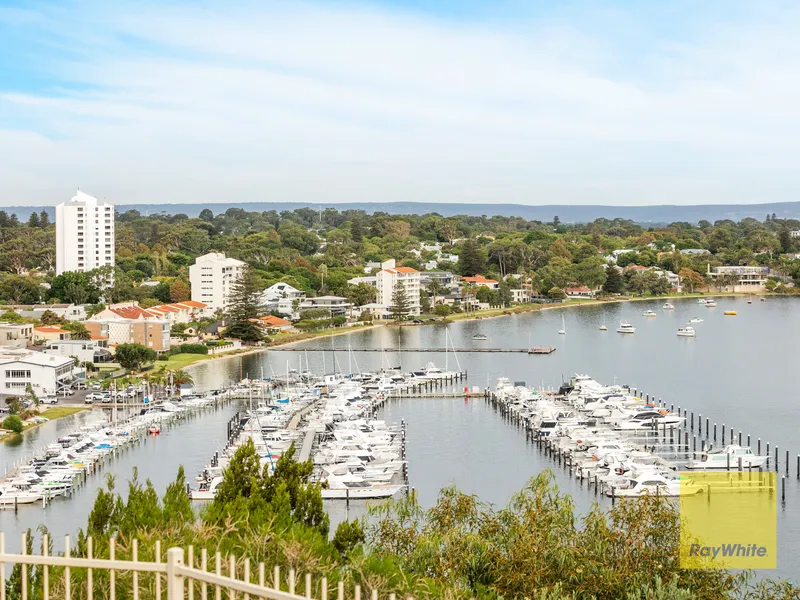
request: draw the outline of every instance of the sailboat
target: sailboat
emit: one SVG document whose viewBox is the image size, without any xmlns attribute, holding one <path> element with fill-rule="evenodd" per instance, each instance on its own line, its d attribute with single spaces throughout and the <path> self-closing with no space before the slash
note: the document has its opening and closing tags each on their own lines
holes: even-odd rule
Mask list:
<svg viewBox="0 0 800 600">
<path fill-rule="evenodd" d="M 599 326 L 600 331 L 607 331 L 608 328 L 607 327 L 605 317 L 605 312 L 603 315 L 603 322 L 600 327 Z"/>
<path fill-rule="evenodd" d="M 566 335 L 566 328 L 565 323 L 564 316 L 562 313 L 562 326 L 560 330 L 558 332 L 559 334 Z"/>
</svg>

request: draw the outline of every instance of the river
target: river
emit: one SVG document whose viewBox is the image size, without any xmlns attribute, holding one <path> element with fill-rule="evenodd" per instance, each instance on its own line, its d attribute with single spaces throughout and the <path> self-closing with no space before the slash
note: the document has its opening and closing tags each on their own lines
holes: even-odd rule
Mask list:
<svg viewBox="0 0 800 600">
<path fill-rule="evenodd" d="M 675 311 L 661 310 L 663 300 L 579 306 L 496 318 L 412 327 L 375 329 L 303 342 L 307 347 L 398 348 L 445 348 L 447 332 L 454 348 L 556 346 L 556 352 L 549 355 L 470 353 L 426 353 L 336 352 L 336 370 L 370 370 L 401 364 L 404 370 L 416 369 L 431 361 L 444 368 L 467 370 L 469 385 L 485 387 L 502 375 L 535 387 L 556 386 L 575 373 L 587 373 L 602 382 L 626 383 L 640 390 L 736 430 L 779 448 L 782 474 L 785 448 L 791 456 L 785 504 L 778 504 L 779 568 L 772 575 L 794 578 L 800 569 L 800 485 L 794 465 L 800 446 L 796 436 L 800 407 L 794 400 L 795 383 L 790 377 L 793 348 L 800 325 L 800 313 L 796 299 L 771 297 L 748 305 L 744 298 L 720 298 L 717 308 L 706 308 L 691 300 L 674 300 Z M 453 485 L 496 505 L 504 505 L 531 475 L 553 468 L 559 487 L 573 495 L 579 511 L 585 511 L 598 499 L 546 458 L 516 427 L 506 422 L 481 399 L 405 399 L 389 403 L 382 411 L 382 419 L 408 422 L 407 440 L 410 480 L 424 506 L 431 506 L 442 486 Z M 209 439 L 221 440 L 230 407 L 217 414 L 207 414 L 171 431 L 163 438 L 125 455 L 112 469 L 124 479 L 135 464 L 162 492 L 181 463 L 192 477 L 211 455 Z M 192 367 L 197 388 L 214 388 L 247 374 L 254 377 L 285 373 L 287 366 L 320 370 L 332 371 L 333 352 L 289 352 L 279 348 L 262 353 L 200 363 Z M 15 531 L 22 524 L 44 519 L 70 531 L 85 523 L 86 508 L 73 501 L 52 506 L 35 518 L 0 514 L 0 530 Z M 676 329 L 695 315 L 703 319 L 694 338 L 677 338 Z M 635 335 L 617 334 L 615 329 L 622 318 L 638 327 Z M 342 503 L 329 505 L 333 523 L 345 517 Z M 363 506 L 352 504 L 350 514 L 363 514 Z M 641 316 L 648 308 L 658 313 L 654 319 Z M 475 334 L 486 334 L 488 341 L 472 341 Z M 737 310 L 738 316 L 723 316 L 723 310 Z M 559 336 L 563 316 L 567 334 Z M 80 493 L 91 494 L 92 485 Z M 598 329 L 605 322 L 608 332 Z"/>
</svg>

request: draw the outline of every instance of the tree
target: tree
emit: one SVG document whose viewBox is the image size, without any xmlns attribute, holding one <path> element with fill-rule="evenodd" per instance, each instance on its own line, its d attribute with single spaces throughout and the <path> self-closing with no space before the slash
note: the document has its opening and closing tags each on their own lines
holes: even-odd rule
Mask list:
<svg viewBox="0 0 800 600">
<path fill-rule="evenodd" d="M 13 275 L 7 275 L 0 280 L 0 298 L 7 301 L 12 304 L 35 304 L 39 302 L 41 298 L 42 289 L 37 279 L 29 276 Z"/>
<path fill-rule="evenodd" d="M 49 293 L 51 298 L 56 298 L 63 302 L 77 304 L 98 303 L 100 295 L 99 290 L 89 273 L 72 271 L 63 273 L 53 278 Z"/>
<path fill-rule="evenodd" d="M 240 277 L 233 283 L 228 300 L 228 309 L 226 317 L 227 325 L 226 335 L 247 342 L 257 342 L 263 340 L 263 335 L 252 320 L 256 319 L 261 312 L 260 299 L 262 291 L 262 285 L 255 272 L 246 264 L 242 269 Z"/>
<path fill-rule="evenodd" d="M 699 273 L 689 268 L 685 267 L 679 271 L 679 277 L 683 285 L 689 287 L 691 293 L 693 293 L 696 287 L 702 286 L 705 282 L 704 277 Z"/>
<path fill-rule="evenodd" d="M 434 307 L 437 303 L 437 297 L 443 293 L 445 289 L 437 279 L 431 279 L 431 280 L 427 287 L 427 292 L 431 295 L 433 302 Z"/>
<path fill-rule="evenodd" d="M 357 306 L 362 306 L 362 305 L 374 302 L 377 294 L 377 289 L 369 284 L 361 282 L 355 285 L 348 285 L 345 292 L 346 297 L 350 300 Z"/>
<path fill-rule="evenodd" d="M 350 234 L 352 242 L 358 247 L 363 243 L 363 228 L 361 224 L 360 219 L 354 219 L 351 223 L 350 230 Z"/>
<path fill-rule="evenodd" d="M 84 323 L 77 321 L 66 321 L 61 326 L 62 328 L 71 332 L 71 339 L 78 340 L 87 340 L 91 339 L 91 335 Z"/>
<path fill-rule="evenodd" d="M 176 303 L 182 302 L 190 299 L 191 295 L 189 286 L 182 278 L 177 278 L 171 285 L 169 289 L 169 298 L 171 302 Z"/>
<path fill-rule="evenodd" d="M 791 253 L 794 246 L 790 231 L 788 227 L 784 225 L 780 229 L 778 233 L 778 237 L 782 253 Z"/>
<path fill-rule="evenodd" d="M 574 266 L 573 270 L 575 279 L 580 283 L 585 285 L 592 289 L 598 288 L 604 284 L 607 277 L 605 263 L 601 257 L 593 256 L 582 261 Z"/>
<path fill-rule="evenodd" d="M 625 281 L 619 269 L 613 265 L 609 265 L 606 270 L 606 279 L 602 287 L 603 292 L 607 294 L 619 294 L 624 292 L 625 286 Z"/>
<path fill-rule="evenodd" d="M 453 312 L 450 306 L 446 304 L 439 304 L 434 307 L 434 314 L 441 317 L 446 317 L 448 316 Z"/>
<path fill-rule="evenodd" d="M 117 345 L 115 353 L 115 360 L 125 369 L 131 371 L 140 370 L 142 365 L 146 363 L 153 362 L 157 359 L 157 353 L 153 350 L 139 344 L 131 343 Z"/>
<path fill-rule="evenodd" d="M 508 282 L 502 281 L 499 285 L 497 296 L 498 302 L 501 306 L 506 307 L 512 306 L 513 299 L 513 295 L 511 291 L 511 288 Z"/>
<path fill-rule="evenodd" d="M 169 374 L 173 384 L 177 386 L 184 385 L 189 385 L 194 383 L 193 377 L 186 370 L 178 369 L 173 371 Z"/>
<path fill-rule="evenodd" d="M 51 310 L 47 309 L 42 314 L 40 318 L 40 322 L 44 325 L 57 325 L 62 323 L 62 319 Z"/>
<path fill-rule="evenodd" d="M 164 281 L 162 281 L 152 288 L 151 293 L 153 297 L 160 301 L 160 303 L 167 304 L 171 302 L 171 298 L 170 294 L 171 288 L 170 284 Z"/>
<path fill-rule="evenodd" d="M 40 223 L 39 214 L 33 210 L 30 215 L 28 222 L 28 226 L 32 228 L 38 228 L 41 226 Z"/>
<path fill-rule="evenodd" d="M 5 418 L 3 422 L 3 428 L 18 434 L 22 433 L 24 426 L 22 419 L 17 415 L 12 414 Z"/>
<path fill-rule="evenodd" d="M 459 257 L 458 266 L 460 274 L 464 276 L 473 276 L 481 273 L 485 270 L 486 262 L 486 256 L 483 250 L 475 239 L 470 238 L 465 241 L 460 252 Z"/>
<path fill-rule="evenodd" d="M 49 216 L 46 210 L 42 210 L 39 217 L 40 227 L 45 228 L 49 226 L 50 225 Z"/>
<path fill-rule="evenodd" d="M 411 311 L 410 301 L 404 284 L 398 281 L 396 284 L 392 297 L 392 305 L 388 308 L 392 319 L 396 322 L 406 321 Z"/>
<path fill-rule="evenodd" d="M 572 254 L 567 247 L 564 241 L 563 237 L 559 237 L 550 247 L 549 252 L 551 257 L 558 257 L 566 259 L 569 261 L 572 261 Z"/>
<path fill-rule="evenodd" d="M 558 300 L 564 299 L 567 297 L 565 292 L 561 288 L 557 287 L 551 287 L 547 293 L 547 297 L 551 299 Z"/>
</svg>

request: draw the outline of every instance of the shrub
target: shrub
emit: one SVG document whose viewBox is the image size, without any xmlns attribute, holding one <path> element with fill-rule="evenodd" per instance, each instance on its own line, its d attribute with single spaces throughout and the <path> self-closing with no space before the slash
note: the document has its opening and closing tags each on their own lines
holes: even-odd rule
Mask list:
<svg viewBox="0 0 800 600">
<path fill-rule="evenodd" d="M 9 415 L 3 422 L 3 428 L 11 431 L 18 434 L 22 432 L 24 427 L 22 419 L 16 415 Z"/>
<path fill-rule="evenodd" d="M 178 347 L 180 353 L 191 354 L 208 354 L 208 347 L 204 344 L 182 344 Z"/>
</svg>

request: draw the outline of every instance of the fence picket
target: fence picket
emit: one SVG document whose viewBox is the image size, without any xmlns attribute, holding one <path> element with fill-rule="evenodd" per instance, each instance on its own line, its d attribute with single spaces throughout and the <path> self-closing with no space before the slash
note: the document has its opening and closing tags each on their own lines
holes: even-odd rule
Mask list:
<svg viewBox="0 0 800 600">
<path fill-rule="evenodd" d="M 21 577 L 21 596 L 22 600 L 27 600 L 28 574 L 28 569 L 27 564 L 22 564 Z M 27 533 L 21 533 L 21 553 L 23 556 L 27 554 Z"/>
<path fill-rule="evenodd" d="M 155 573 L 155 597 L 157 600 L 161 600 L 161 577 L 160 573 Z M 155 562 L 160 565 L 161 562 L 161 543 L 159 539 L 155 543 Z"/>
<path fill-rule="evenodd" d="M 116 587 L 115 570 L 110 568 L 109 575 L 109 584 L 110 600 L 115 600 L 116 596 Z M 115 538 L 112 537 L 109 541 L 109 558 L 112 564 L 115 559 Z"/>
<path fill-rule="evenodd" d="M 66 600 L 71 600 L 71 571 L 69 565 L 65 569 L 64 582 L 65 580 L 65 596 Z M 70 559 L 70 539 L 67 534 L 64 539 L 65 541 L 65 557 Z M 138 596 L 137 598 L 134 600 L 138 600 Z"/>
<path fill-rule="evenodd" d="M 208 567 L 207 562 L 207 551 L 204 547 L 201 552 L 201 571 L 207 572 Z M 207 583 L 203 582 L 201 588 L 201 600 L 207 600 L 207 592 L 208 588 Z"/>
<path fill-rule="evenodd" d="M 42 572 L 42 586 L 43 600 L 49 600 L 49 567 L 45 565 Z M 49 553 L 49 537 L 47 533 L 44 533 L 42 537 L 42 555 L 46 557 Z M 1 565 L 0 569 L 2 569 Z"/>
<path fill-rule="evenodd" d="M 87 571 L 87 596 L 88 600 L 93 600 L 93 569 L 89 568 Z M 92 559 L 93 557 L 93 539 L 90 535 L 87 539 L 87 558 Z"/>
<path fill-rule="evenodd" d="M 243 575 L 245 583 L 250 583 L 250 562 L 249 558 L 245 558 L 244 563 L 244 575 Z M 250 600 L 249 594 L 244 594 L 244 600 Z"/>
<path fill-rule="evenodd" d="M 187 563 L 190 568 L 194 568 L 194 549 L 193 545 L 189 545 L 188 548 L 188 563 Z M 194 583 L 192 579 L 188 579 L 188 600 L 194 600 Z"/>
<path fill-rule="evenodd" d="M 6 587 L 5 566 L 5 562 L 1 559 L 5 554 L 5 536 L 4 532 L 0 532 L 0 600 L 6 600 Z"/>
<path fill-rule="evenodd" d="M 221 576 L 221 552 L 217 551 L 215 555 L 215 573 L 218 577 Z M 216 600 L 221 600 L 221 589 L 219 585 L 216 585 L 215 596 Z"/>
<path fill-rule="evenodd" d="M 134 571 L 132 575 L 132 582 L 133 600 L 139 600 L 138 573 L 138 571 Z M 132 560 L 134 563 L 138 562 L 138 540 L 133 538 L 132 543 Z"/>
<path fill-rule="evenodd" d="M 229 555 L 229 564 L 228 569 L 230 579 L 237 579 L 236 574 L 236 562 L 235 555 Z M 229 590 L 229 600 L 235 600 L 236 596 L 235 592 L 233 590 Z"/>
</svg>

